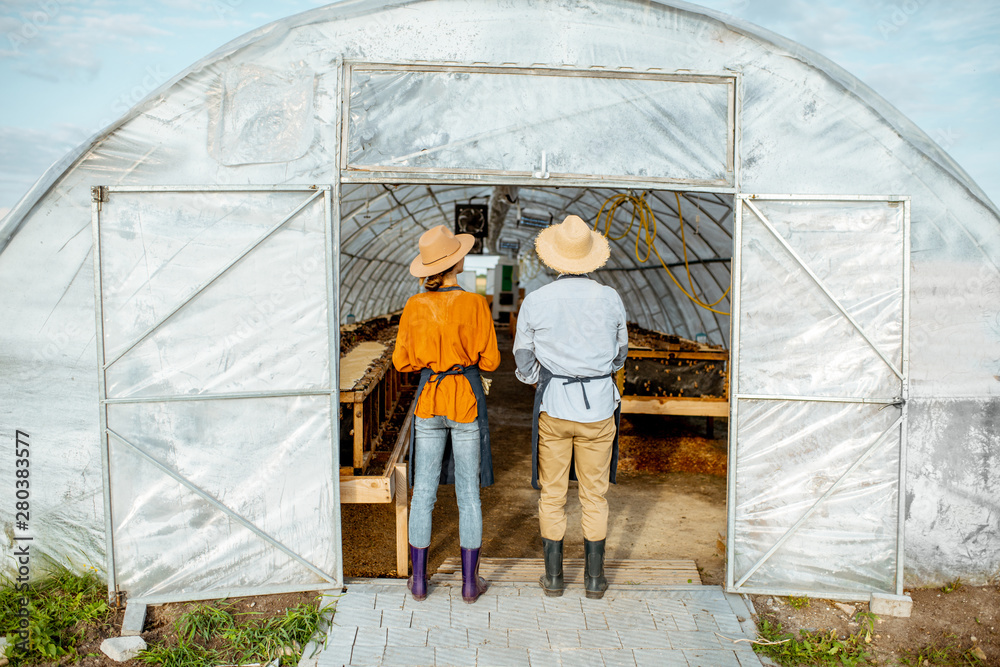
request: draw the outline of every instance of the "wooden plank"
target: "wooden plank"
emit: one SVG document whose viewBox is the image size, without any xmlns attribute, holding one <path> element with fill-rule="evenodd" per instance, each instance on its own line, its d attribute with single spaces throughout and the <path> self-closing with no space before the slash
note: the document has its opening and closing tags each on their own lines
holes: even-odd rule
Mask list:
<svg viewBox="0 0 1000 667">
<path fill-rule="evenodd" d="M 397 463 L 401 463 L 405 459 L 408 449 L 410 441 L 410 431 L 416 403 L 414 400 L 411 404 L 400 428 L 396 443 L 387 463 L 387 470 L 393 468 Z"/>
<path fill-rule="evenodd" d="M 362 503 L 388 503 L 392 501 L 391 483 L 389 476 L 374 476 L 340 477 L 341 503 L 351 504 Z"/>
<path fill-rule="evenodd" d="M 354 427 L 353 458 L 353 464 L 356 469 L 361 469 L 363 465 L 364 427 L 364 403 L 355 403 L 353 419 Z"/>
<path fill-rule="evenodd" d="M 370 382 L 372 376 L 378 374 L 378 367 L 383 364 L 388 352 L 391 358 L 391 351 L 383 344 L 376 341 L 366 341 L 359 344 L 347 354 L 340 357 L 339 361 L 341 372 L 340 376 L 341 390 L 361 390 L 363 385 Z"/>
<path fill-rule="evenodd" d="M 693 560 L 669 560 L 665 561 L 608 559 L 605 563 L 605 572 L 610 585 L 625 587 L 632 585 L 655 585 L 659 586 L 701 584 L 700 576 Z M 526 559 L 498 559 L 482 558 L 480 565 L 480 575 L 494 583 L 535 583 L 544 569 L 544 562 L 542 558 Z M 461 559 L 453 557 L 445 560 L 431 579 L 432 583 L 458 585 L 461 581 Z M 584 560 L 579 558 L 564 560 L 564 577 L 567 585 L 582 585 Z"/>
<path fill-rule="evenodd" d="M 397 576 L 406 577 L 409 571 L 408 554 L 408 490 L 407 467 L 405 463 L 398 463 L 392 467 L 395 480 L 396 543 L 397 568 L 396 566 Z"/>
<path fill-rule="evenodd" d="M 688 416 L 729 417 L 729 400 L 714 398 L 680 398 L 636 396 L 623 396 L 621 402 L 621 413 L 626 414 L 631 413 Z"/>
<path fill-rule="evenodd" d="M 654 358 L 708 360 L 729 361 L 729 351 L 725 350 L 714 351 L 706 350 L 695 351 L 671 350 L 666 351 L 662 350 L 634 350 L 630 349 L 627 356 L 630 358 Z"/>
<path fill-rule="evenodd" d="M 686 558 L 659 560 L 651 560 L 643 558 L 610 558 L 605 561 L 606 565 L 613 564 L 617 567 L 644 569 L 652 571 L 697 568 L 693 561 Z M 540 558 L 484 558 L 483 563 L 489 562 L 494 567 L 532 569 L 545 562 Z M 458 572 L 462 567 L 462 560 L 457 555 L 444 559 L 438 568 L 438 572 Z M 583 558 L 566 558 L 563 562 L 569 564 L 583 564 Z"/>
</svg>

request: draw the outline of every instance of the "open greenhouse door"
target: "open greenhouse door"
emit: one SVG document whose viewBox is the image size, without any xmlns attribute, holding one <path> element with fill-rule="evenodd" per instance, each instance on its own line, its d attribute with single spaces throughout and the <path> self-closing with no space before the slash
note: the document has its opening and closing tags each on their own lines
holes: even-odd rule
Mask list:
<svg viewBox="0 0 1000 667">
<path fill-rule="evenodd" d="M 94 187 L 93 214 L 101 422 L 109 591 L 146 604 L 342 587 L 337 428 L 337 308 L 332 278 L 336 269 L 337 227 L 332 224 L 332 188 L 309 186 L 189 188 Z"/>
<path fill-rule="evenodd" d="M 733 307 L 732 372 L 726 590 L 868 601 L 872 593 L 901 595 L 903 580 L 903 520 L 907 379 L 907 331 L 909 252 L 909 201 L 908 197 L 741 195 L 736 198 Z"/>
</svg>

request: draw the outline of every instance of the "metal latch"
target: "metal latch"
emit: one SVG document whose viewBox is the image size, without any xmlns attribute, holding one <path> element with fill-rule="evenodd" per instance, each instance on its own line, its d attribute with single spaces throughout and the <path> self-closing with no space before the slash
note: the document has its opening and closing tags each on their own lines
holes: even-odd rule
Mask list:
<svg viewBox="0 0 1000 667">
<path fill-rule="evenodd" d="M 108 186 L 91 186 L 91 196 L 92 202 L 98 204 L 98 210 L 101 210 L 101 204 L 109 201 L 108 196 Z"/>
</svg>

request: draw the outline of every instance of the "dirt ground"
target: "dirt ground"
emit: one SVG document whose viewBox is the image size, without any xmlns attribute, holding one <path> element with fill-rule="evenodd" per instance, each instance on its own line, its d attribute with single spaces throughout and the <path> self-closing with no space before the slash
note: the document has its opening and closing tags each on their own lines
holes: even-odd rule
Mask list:
<svg viewBox="0 0 1000 667">
<path fill-rule="evenodd" d="M 981 587 L 960 586 L 950 592 L 937 588 L 906 590 L 913 600 L 911 616 L 907 618 L 880 617 L 875 623 L 869 650 L 877 665 L 1000 665 L 1000 590 L 997 586 Z M 800 630 L 835 630 L 840 638 L 859 631 L 860 625 L 853 619 L 856 611 L 868 611 L 868 604 L 839 603 L 823 600 L 810 600 L 802 608 L 795 609 L 788 599 L 768 596 L 752 596 L 756 613 L 773 621 L 780 621 L 785 631 L 796 633 Z"/>
</svg>

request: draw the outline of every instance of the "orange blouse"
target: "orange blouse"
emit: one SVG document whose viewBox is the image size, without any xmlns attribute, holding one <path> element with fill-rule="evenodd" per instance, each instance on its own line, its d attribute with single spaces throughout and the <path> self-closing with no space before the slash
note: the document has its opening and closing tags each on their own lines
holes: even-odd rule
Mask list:
<svg viewBox="0 0 1000 667">
<path fill-rule="evenodd" d="M 499 365 L 500 359 L 492 316 L 486 299 L 478 294 L 457 290 L 441 292 L 423 292 L 409 298 L 401 316 L 393 357 L 394 366 L 401 372 L 415 372 L 429 366 L 433 372 L 446 371 L 456 364 L 464 366 L 478 364 L 481 371 L 494 371 Z M 444 376 L 440 383 L 428 381 L 425 385 L 415 410 L 417 417 L 426 418 L 441 415 L 461 423 L 471 423 L 477 419 L 476 399 L 467 379 L 460 375 Z"/>
</svg>

